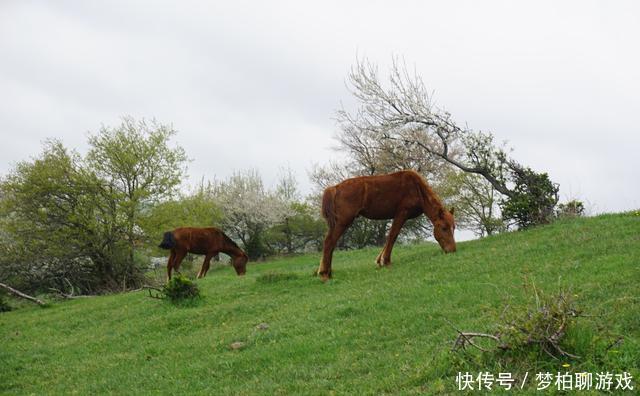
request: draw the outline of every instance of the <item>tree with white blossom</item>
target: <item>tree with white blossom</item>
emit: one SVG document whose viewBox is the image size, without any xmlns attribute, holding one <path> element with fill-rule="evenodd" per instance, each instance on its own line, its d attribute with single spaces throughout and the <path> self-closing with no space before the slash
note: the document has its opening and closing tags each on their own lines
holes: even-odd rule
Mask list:
<svg viewBox="0 0 640 396">
<path fill-rule="evenodd" d="M 221 227 L 233 238 L 240 239 L 250 258 L 255 259 L 265 255 L 263 236 L 265 231 L 282 220 L 290 214 L 290 205 L 274 191 L 270 191 L 265 188 L 260 174 L 254 169 L 242 172 L 237 172 L 224 181 L 216 183 L 214 191 L 214 198 L 222 211 Z"/>
</svg>

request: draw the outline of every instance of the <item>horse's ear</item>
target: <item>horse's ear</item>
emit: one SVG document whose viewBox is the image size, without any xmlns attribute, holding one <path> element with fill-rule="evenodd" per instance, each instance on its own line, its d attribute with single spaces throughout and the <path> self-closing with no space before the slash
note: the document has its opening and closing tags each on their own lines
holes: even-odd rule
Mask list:
<svg viewBox="0 0 640 396">
<path fill-rule="evenodd" d="M 455 209 L 454 207 L 451 207 L 449 211 L 451 215 L 454 215 Z"/>
</svg>

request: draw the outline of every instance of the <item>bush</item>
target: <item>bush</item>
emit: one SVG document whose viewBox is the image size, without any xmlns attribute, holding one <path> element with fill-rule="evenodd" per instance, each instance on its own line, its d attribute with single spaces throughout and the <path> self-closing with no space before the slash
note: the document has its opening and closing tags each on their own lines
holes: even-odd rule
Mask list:
<svg viewBox="0 0 640 396">
<path fill-rule="evenodd" d="M 584 216 L 585 212 L 585 208 L 583 202 L 576 200 L 572 200 L 566 203 L 559 204 L 556 211 L 556 216 L 559 218 L 565 218 L 580 217 Z"/>
<path fill-rule="evenodd" d="M 551 181 L 546 173 L 537 173 L 529 168 L 522 167 L 518 165 L 512 164 L 511 169 L 511 177 L 514 184 L 513 194 L 500 203 L 504 219 L 509 220 L 514 220 L 520 229 L 524 229 L 531 226 L 550 223 L 554 216 L 554 209 L 558 201 L 558 196 L 559 186 Z"/>
<path fill-rule="evenodd" d="M 1 278 L 11 277 L 13 284 L 25 286 L 25 290 L 30 292 L 74 288 L 84 295 L 140 287 L 144 281 L 142 272 L 135 262 L 135 255 L 144 239 L 140 221 L 154 204 L 165 200 L 176 194 L 183 175 L 187 159 L 182 147 L 169 148 L 168 141 L 175 132 L 169 127 L 153 122 L 149 124 L 126 117 L 120 126 L 114 128 L 102 127 L 99 133 L 89 138 L 89 153 L 85 156 L 65 147 L 60 140 L 50 140 L 45 143 L 41 154 L 34 158 L 17 163 L 8 173 L 0 178 L 0 260 Z"/>
<path fill-rule="evenodd" d="M 168 281 L 162 289 L 164 296 L 173 302 L 177 302 L 185 300 L 192 300 L 201 296 L 198 286 L 193 281 L 182 275 L 178 274 Z"/>
<path fill-rule="evenodd" d="M 12 310 L 11 306 L 8 303 L 5 299 L 4 295 L 1 292 L 0 295 L 0 312 L 7 312 Z"/>
<path fill-rule="evenodd" d="M 572 325 L 579 312 L 570 292 L 561 289 L 557 294 L 548 295 L 538 291 L 532 283 L 531 287 L 534 295 L 532 303 L 522 311 L 506 312 L 505 323 L 499 326 L 499 331 L 502 341 L 512 349 L 523 349 L 532 346 L 537 346 L 547 353 L 554 356 L 575 356 L 561 349 L 560 344 L 568 329 Z"/>
</svg>

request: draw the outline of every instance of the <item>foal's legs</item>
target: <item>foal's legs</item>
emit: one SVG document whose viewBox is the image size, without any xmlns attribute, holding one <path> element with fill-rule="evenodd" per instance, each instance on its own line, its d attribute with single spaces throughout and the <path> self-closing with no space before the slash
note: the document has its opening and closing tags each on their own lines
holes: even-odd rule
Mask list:
<svg viewBox="0 0 640 396">
<path fill-rule="evenodd" d="M 176 254 L 174 250 L 172 249 L 170 253 L 170 254 L 167 265 L 167 280 L 171 279 L 171 274 L 173 263 L 175 259 Z"/>
<path fill-rule="evenodd" d="M 325 281 L 331 278 L 331 270 L 332 254 L 339 239 L 353 221 L 352 219 L 346 223 L 337 223 L 334 227 L 329 229 L 325 238 L 323 248 L 323 255 L 317 274 L 320 275 L 322 280 Z"/>
<path fill-rule="evenodd" d="M 181 263 L 181 262 L 184 258 L 186 256 L 187 252 L 186 250 L 182 250 L 175 252 L 175 256 L 173 256 L 174 258 L 172 265 L 169 267 L 168 265 L 168 279 L 171 279 L 171 270 L 172 268 L 177 272 Z"/>
<path fill-rule="evenodd" d="M 407 215 L 406 212 L 400 212 L 395 216 L 391 226 L 387 240 L 383 249 L 377 257 L 376 262 L 379 266 L 389 266 L 391 263 L 391 258 L 390 260 L 392 250 L 400 231 L 407 219 Z"/>
<path fill-rule="evenodd" d="M 205 276 L 209 269 L 210 265 L 210 261 L 214 254 L 213 254 L 207 254 L 204 259 L 202 266 L 197 276 L 197 278 L 201 278 Z"/>
</svg>

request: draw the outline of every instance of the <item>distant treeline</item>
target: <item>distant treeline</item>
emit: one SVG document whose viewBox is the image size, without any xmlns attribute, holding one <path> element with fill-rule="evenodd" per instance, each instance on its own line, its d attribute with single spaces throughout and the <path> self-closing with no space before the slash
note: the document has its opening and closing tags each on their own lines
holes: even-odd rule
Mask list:
<svg viewBox="0 0 640 396">
<path fill-rule="evenodd" d="M 326 225 L 319 215 L 320 197 L 324 188 L 353 176 L 382 174 L 404 169 L 413 169 L 421 173 L 448 207 L 455 207 L 456 229 L 467 229 L 480 236 L 547 223 L 559 215 L 582 215 L 585 207 L 577 200 L 558 205 L 558 187 L 546 173 L 538 173 L 511 158 L 507 146 L 495 144 L 492 133 L 471 130 L 456 123 L 451 114 L 436 107 L 421 78 L 395 59 L 387 81 L 380 80 L 375 64 L 358 60 L 347 79 L 359 106 L 354 112 L 339 110 L 336 115 L 338 123 L 337 148 L 346 154 L 346 161 L 315 166 L 309 173 L 314 189 L 308 196 L 302 196 L 292 170 L 284 170 L 276 186 L 267 188 L 257 170 L 239 171 L 224 181 L 204 182 L 185 193 L 187 155 L 183 148 L 169 143 L 175 132 L 170 126 L 125 117 L 119 126 L 102 128 L 89 138 L 89 149 L 85 156 L 68 148 L 59 140 L 47 141 L 38 157 L 20 163 L 0 180 L 0 280 L 28 290 L 70 289 L 90 293 L 139 287 L 151 257 L 165 255 L 156 246 L 164 232 L 180 226 L 217 226 L 242 246 L 253 261 L 269 256 L 321 249 Z M 359 218 L 338 243 L 341 249 L 383 244 L 390 223 Z M 400 236 L 401 241 L 423 241 L 431 235 L 431 224 L 422 217 L 409 221 Z"/>
</svg>

